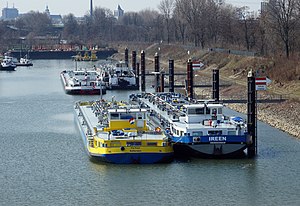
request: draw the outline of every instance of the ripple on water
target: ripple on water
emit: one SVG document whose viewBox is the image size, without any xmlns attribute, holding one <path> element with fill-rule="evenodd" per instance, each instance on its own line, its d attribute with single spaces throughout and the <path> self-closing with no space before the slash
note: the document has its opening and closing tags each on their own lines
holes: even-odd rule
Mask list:
<svg viewBox="0 0 300 206">
<path fill-rule="evenodd" d="M 96 164 L 90 161 L 86 153 L 79 133 L 74 122 L 73 111 L 74 101 L 83 100 L 94 100 L 98 97 L 74 96 L 67 95 L 63 92 L 59 76 L 60 71 L 74 67 L 74 63 L 70 60 L 41 61 L 37 60 L 31 70 L 19 70 L 14 73 L 1 73 L 1 89 L 6 88 L 5 93 L 0 92 L 0 169 L 0 205 L 149 205 L 300 205 L 299 191 L 300 191 L 299 165 L 300 159 L 300 141 L 294 139 L 290 136 L 265 124 L 258 122 L 258 156 L 253 159 L 232 159 L 228 160 L 200 159 L 177 160 L 170 164 L 146 165 L 115 165 L 102 163 Z M 127 98 L 132 91 L 109 91 L 104 97 L 109 99 L 113 96 L 121 100 Z M 34 76 L 33 80 L 42 79 L 42 81 L 28 81 L 28 76 Z M 26 88 L 26 92 L 20 91 L 20 84 Z"/>
</svg>

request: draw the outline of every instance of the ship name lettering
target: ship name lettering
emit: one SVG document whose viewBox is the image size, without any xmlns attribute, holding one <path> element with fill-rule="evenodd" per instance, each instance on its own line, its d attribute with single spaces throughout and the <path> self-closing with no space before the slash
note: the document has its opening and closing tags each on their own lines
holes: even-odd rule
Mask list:
<svg viewBox="0 0 300 206">
<path fill-rule="evenodd" d="M 209 137 L 209 141 L 214 141 L 218 142 L 222 141 L 226 141 L 226 137 L 222 136 L 212 136 L 214 137 Z"/>
<path fill-rule="evenodd" d="M 130 150 L 130 152 L 141 152 L 141 150 Z"/>
</svg>

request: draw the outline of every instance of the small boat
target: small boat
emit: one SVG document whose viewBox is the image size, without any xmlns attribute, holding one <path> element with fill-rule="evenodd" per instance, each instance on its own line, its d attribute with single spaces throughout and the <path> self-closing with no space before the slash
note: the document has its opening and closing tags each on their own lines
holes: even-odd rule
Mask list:
<svg viewBox="0 0 300 206">
<path fill-rule="evenodd" d="M 91 55 L 90 60 L 93 61 L 98 61 L 98 57 L 97 56 L 96 51 L 91 51 Z"/>
<path fill-rule="evenodd" d="M 82 58 L 81 52 L 78 52 L 78 54 L 74 56 L 72 56 L 72 59 L 75 61 L 82 61 L 83 57 Z"/>
<path fill-rule="evenodd" d="M 137 77 L 133 71 L 132 68 L 128 67 L 128 64 L 124 62 L 118 62 L 117 64 L 113 65 L 106 65 L 102 71 L 102 77 L 104 82 L 106 83 L 107 89 L 114 90 L 137 90 L 139 89 L 139 85 L 137 83 Z"/>
<path fill-rule="evenodd" d="M 23 56 L 25 57 L 20 58 L 20 61 L 17 63 L 15 64 L 18 66 L 33 66 L 33 64 L 31 60 L 26 56 L 28 55 Z"/>
<path fill-rule="evenodd" d="M 67 94 L 82 95 L 101 95 L 106 94 L 106 88 L 105 84 L 101 80 L 99 72 L 95 70 L 88 70 L 84 69 L 86 70 L 66 70 L 61 72 L 60 75 L 64 89 Z"/>
<path fill-rule="evenodd" d="M 172 139 L 175 155 L 181 156 L 204 157 L 220 158 L 227 157 L 242 157 L 246 154 L 244 152 L 249 142 L 247 139 L 247 126 L 241 117 L 228 117 L 223 114 L 224 105 L 210 100 L 200 101 L 194 100 L 190 100 L 183 95 L 176 93 L 146 93 L 139 95 L 131 95 L 131 100 L 137 104 L 147 106 L 151 112 L 151 117 L 156 121 L 158 125 L 164 129 L 168 137 Z"/>
<path fill-rule="evenodd" d="M 72 59 L 75 61 L 98 61 L 97 53 L 98 52 L 94 50 L 92 51 L 91 52 L 91 56 L 89 56 L 89 52 L 87 50 L 82 57 L 81 52 L 78 52 L 78 54 L 74 56 L 72 56 Z"/>
<path fill-rule="evenodd" d="M 15 70 L 17 66 L 14 62 L 12 57 L 6 56 L 4 56 L 3 61 L 2 59 L 0 70 L 12 71 L 16 71 Z"/>
<path fill-rule="evenodd" d="M 168 163 L 172 161 L 174 157 L 173 149 L 170 141 L 160 129 L 151 127 L 147 121 L 147 109 L 135 106 L 122 102 L 99 100 L 101 101 L 77 102 L 75 105 L 75 118 L 83 139 L 84 145 L 87 152 L 91 159 L 94 160 L 118 164 L 141 164 L 164 163 Z"/>
<path fill-rule="evenodd" d="M 83 58 L 82 56 L 82 61 L 90 61 L 91 59 L 87 50 L 84 54 Z"/>
</svg>

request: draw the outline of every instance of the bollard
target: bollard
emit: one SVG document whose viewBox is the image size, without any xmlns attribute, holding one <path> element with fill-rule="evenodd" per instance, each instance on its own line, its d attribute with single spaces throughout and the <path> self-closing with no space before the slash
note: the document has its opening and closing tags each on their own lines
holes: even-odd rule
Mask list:
<svg viewBox="0 0 300 206">
<path fill-rule="evenodd" d="M 248 134 L 248 138 L 247 145 L 248 143 L 247 152 L 248 157 L 252 158 L 253 157 L 257 154 L 257 144 L 256 125 L 256 95 L 255 76 L 252 70 L 248 74 L 248 92 L 247 111 L 247 122 Z"/>
<path fill-rule="evenodd" d="M 141 51 L 141 91 L 144 92 L 145 92 L 145 83 L 146 85 L 145 78 L 145 52 L 143 51 Z"/>
<path fill-rule="evenodd" d="M 189 59 L 187 65 L 187 96 L 191 99 L 195 98 L 193 96 L 193 76 L 192 63 L 191 59 Z"/>
<path fill-rule="evenodd" d="M 214 97 L 212 97 L 215 101 L 219 102 L 219 69 L 213 69 L 213 86 L 212 84 L 213 90 L 213 94 L 212 96 Z"/>
<path fill-rule="evenodd" d="M 174 92 L 174 60 L 169 60 L 169 92 Z"/>
</svg>

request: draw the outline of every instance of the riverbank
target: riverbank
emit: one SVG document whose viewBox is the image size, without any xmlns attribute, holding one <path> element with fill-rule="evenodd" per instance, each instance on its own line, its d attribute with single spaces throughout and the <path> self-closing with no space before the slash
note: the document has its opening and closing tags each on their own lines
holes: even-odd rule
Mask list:
<svg viewBox="0 0 300 206">
<path fill-rule="evenodd" d="M 202 61 L 205 65 L 203 70 L 195 71 L 194 79 L 194 83 L 200 84 L 200 82 L 211 82 L 212 73 L 212 69 L 219 68 L 220 72 L 220 80 L 231 84 L 231 87 L 220 87 L 220 99 L 226 99 L 235 97 L 242 98 L 247 98 L 247 74 L 250 69 L 256 70 L 264 75 L 271 76 L 272 81 L 267 91 L 258 91 L 258 96 L 268 97 L 275 94 L 283 96 L 287 101 L 279 103 L 258 104 L 258 110 L 257 115 L 258 119 L 295 137 L 300 139 L 300 81 L 294 80 L 286 81 L 280 77 L 277 70 L 272 71 L 269 67 L 279 63 L 272 59 L 249 56 L 241 56 L 229 54 L 212 52 L 208 50 L 204 51 L 197 48 L 172 45 L 150 44 L 137 44 L 131 45 L 120 44 L 113 47 L 118 49 L 119 53 L 113 56 L 114 59 L 124 59 L 124 53 L 126 46 L 129 50 L 129 57 L 134 49 L 136 51 L 139 59 L 141 50 L 144 50 L 146 54 L 146 71 L 154 71 L 154 55 L 158 52 L 160 56 L 160 67 L 168 70 L 168 59 L 174 59 L 175 65 L 175 72 L 182 72 L 186 71 L 186 62 L 189 58 Z M 195 92 L 198 98 L 210 98 L 213 89 L 206 89 L 196 88 Z M 247 104 L 227 104 L 228 107 L 242 113 L 246 113 L 247 108 Z M 183 82 L 185 76 L 175 77 L 175 82 Z M 297 68 L 294 75 L 299 75 L 299 69 Z"/>
<path fill-rule="evenodd" d="M 28 55 L 30 59 L 36 60 L 37 59 L 70 59 L 75 56 L 79 54 L 82 56 L 84 56 L 86 52 L 90 57 L 92 51 L 84 50 L 32 50 L 30 51 L 12 51 L 8 52 L 10 57 L 18 58 L 23 57 L 26 55 Z M 106 48 L 104 49 L 98 50 L 94 50 L 96 56 L 100 59 L 105 59 L 110 56 L 117 52 L 118 51 L 110 48 Z"/>
</svg>

